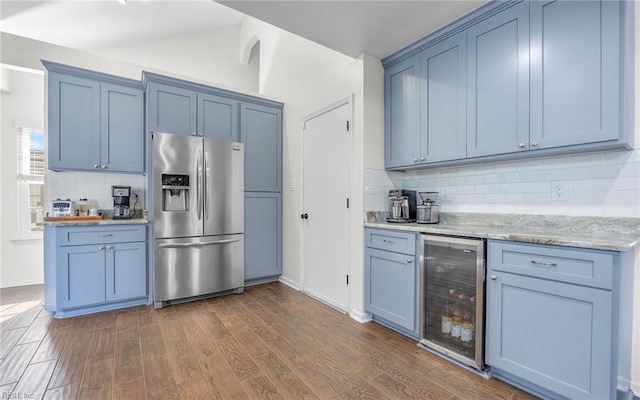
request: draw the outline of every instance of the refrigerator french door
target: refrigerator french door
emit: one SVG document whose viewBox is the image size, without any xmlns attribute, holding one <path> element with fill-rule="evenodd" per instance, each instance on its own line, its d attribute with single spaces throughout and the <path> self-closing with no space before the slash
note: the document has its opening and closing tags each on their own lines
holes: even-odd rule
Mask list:
<svg viewBox="0 0 640 400">
<path fill-rule="evenodd" d="M 154 251 L 154 303 L 157 309 L 168 302 L 202 296 L 230 290 L 242 293 L 244 285 L 244 246 L 243 242 L 244 220 L 244 151 L 242 143 L 165 133 L 152 133 L 152 171 Z"/>
<path fill-rule="evenodd" d="M 445 355 L 455 360 L 478 370 L 484 370 L 484 288 L 485 266 L 485 241 L 480 240 L 430 235 L 423 234 L 420 241 L 422 266 L 420 300 L 420 344 Z"/>
</svg>

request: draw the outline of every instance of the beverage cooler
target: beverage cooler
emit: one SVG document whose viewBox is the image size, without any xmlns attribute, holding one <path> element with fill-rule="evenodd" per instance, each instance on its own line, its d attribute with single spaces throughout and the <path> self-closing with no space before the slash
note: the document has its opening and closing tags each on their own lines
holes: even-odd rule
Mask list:
<svg viewBox="0 0 640 400">
<path fill-rule="evenodd" d="M 420 298 L 420 344 L 478 370 L 484 370 L 484 287 L 485 265 L 485 241 L 479 240 L 427 235 L 421 235 L 421 264 L 422 268 Z"/>
</svg>

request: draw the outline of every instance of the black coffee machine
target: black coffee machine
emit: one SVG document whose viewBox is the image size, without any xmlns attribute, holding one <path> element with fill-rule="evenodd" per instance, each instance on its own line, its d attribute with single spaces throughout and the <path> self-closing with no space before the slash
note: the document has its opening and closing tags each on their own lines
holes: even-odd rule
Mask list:
<svg viewBox="0 0 640 400">
<path fill-rule="evenodd" d="M 113 207 L 113 219 L 127 219 L 131 218 L 130 212 L 130 208 L 131 186 L 112 186 Z"/>
</svg>

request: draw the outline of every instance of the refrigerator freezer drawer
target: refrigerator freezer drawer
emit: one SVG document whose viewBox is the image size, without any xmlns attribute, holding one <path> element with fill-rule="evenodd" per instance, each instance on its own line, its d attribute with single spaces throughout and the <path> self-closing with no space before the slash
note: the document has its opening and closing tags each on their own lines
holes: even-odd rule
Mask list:
<svg viewBox="0 0 640 400">
<path fill-rule="evenodd" d="M 154 301 L 157 306 L 163 302 L 211 294 L 244 287 L 244 249 L 243 234 L 233 235 L 208 236 L 194 238 L 160 239 L 154 241 Z"/>
</svg>

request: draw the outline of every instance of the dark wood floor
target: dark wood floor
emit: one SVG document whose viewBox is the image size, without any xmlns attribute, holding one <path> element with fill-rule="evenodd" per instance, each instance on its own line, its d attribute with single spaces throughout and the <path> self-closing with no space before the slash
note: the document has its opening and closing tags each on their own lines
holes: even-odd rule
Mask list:
<svg viewBox="0 0 640 400">
<path fill-rule="evenodd" d="M 245 293 L 167 307 L 157 311 L 150 307 L 140 307 L 76 318 L 56 319 L 42 307 L 42 285 L 0 289 L 0 398 L 63 399 L 341 399 L 532 399 L 526 393 L 497 380 L 486 380 L 417 347 L 415 342 L 374 323 L 360 324 L 308 297 L 279 283 L 248 287 Z"/>
</svg>

